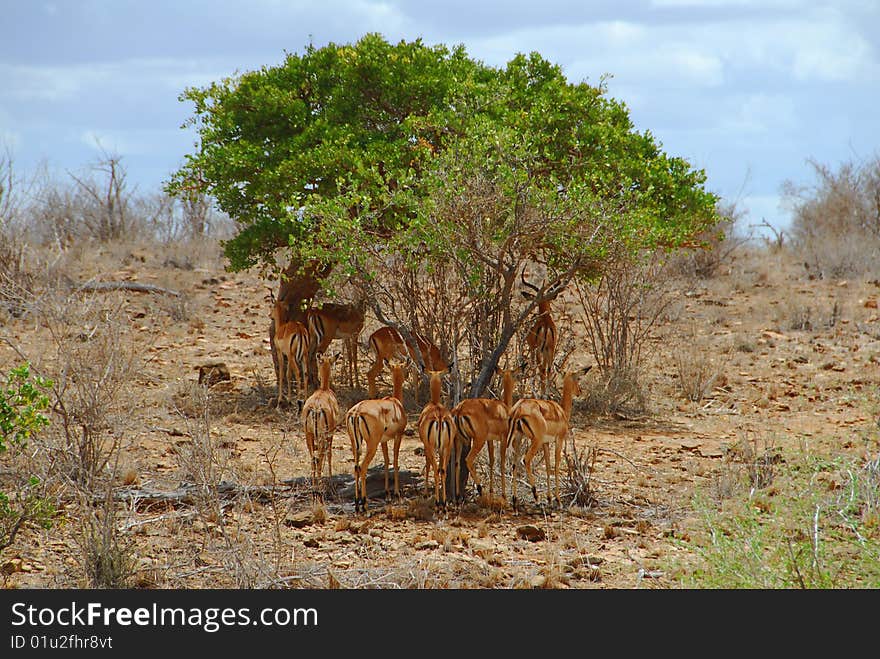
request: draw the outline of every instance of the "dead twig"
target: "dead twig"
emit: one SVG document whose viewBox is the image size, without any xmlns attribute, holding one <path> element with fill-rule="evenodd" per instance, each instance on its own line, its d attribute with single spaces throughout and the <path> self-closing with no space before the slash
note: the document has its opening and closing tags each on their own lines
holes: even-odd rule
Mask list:
<svg viewBox="0 0 880 659">
<path fill-rule="evenodd" d="M 135 282 L 112 282 L 87 282 L 82 284 L 76 288 L 76 292 L 97 292 L 123 290 L 154 293 L 176 297 L 180 296 L 180 292 L 153 285 Z"/>
</svg>

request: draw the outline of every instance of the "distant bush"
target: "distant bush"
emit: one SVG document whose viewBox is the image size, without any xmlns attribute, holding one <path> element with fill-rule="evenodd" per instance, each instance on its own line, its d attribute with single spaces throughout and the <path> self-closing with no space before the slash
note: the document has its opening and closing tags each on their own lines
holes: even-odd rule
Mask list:
<svg viewBox="0 0 880 659">
<path fill-rule="evenodd" d="M 712 226 L 705 229 L 695 237 L 694 246 L 681 248 L 670 257 L 668 267 L 670 272 L 688 279 L 709 279 L 715 276 L 725 264 L 729 264 L 735 252 L 745 244 L 749 238 L 738 234 L 735 229 L 743 217 L 743 213 L 735 203 L 718 203 L 715 209 L 720 220 Z"/>
<path fill-rule="evenodd" d="M 657 330 L 673 299 L 668 274 L 661 260 L 652 256 L 642 260 L 622 259 L 608 266 L 601 276 L 590 282 L 575 282 L 581 316 L 578 320 L 584 329 L 586 348 L 595 358 L 598 368 L 598 377 L 581 398 L 582 408 L 599 413 L 643 414 L 648 409 L 648 393 L 645 386 L 646 366 Z"/>
<path fill-rule="evenodd" d="M 810 161 L 818 180 L 813 186 L 799 187 L 790 182 L 783 184 L 783 194 L 793 209 L 793 217 L 790 232 L 794 248 L 812 277 L 823 279 L 877 274 L 880 251 L 880 155 L 863 164 L 848 162 L 842 164 L 837 171 L 814 161 Z"/>
</svg>

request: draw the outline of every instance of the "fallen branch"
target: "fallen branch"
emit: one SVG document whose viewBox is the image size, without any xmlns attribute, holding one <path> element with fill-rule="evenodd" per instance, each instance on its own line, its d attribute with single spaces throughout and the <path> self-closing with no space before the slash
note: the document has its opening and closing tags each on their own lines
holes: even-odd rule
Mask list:
<svg viewBox="0 0 880 659">
<path fill-rule="evenodd" d="M 111 291 L 116 290 L 126 290 L 140 292 L 146 292 L 179 297 L 180 293 L 174 290 L 164 288 L 150 284 L 122 281 L 124 282 L 87 282 L 81 285 L 77 288 L 77 292 Z"/>
</svg>

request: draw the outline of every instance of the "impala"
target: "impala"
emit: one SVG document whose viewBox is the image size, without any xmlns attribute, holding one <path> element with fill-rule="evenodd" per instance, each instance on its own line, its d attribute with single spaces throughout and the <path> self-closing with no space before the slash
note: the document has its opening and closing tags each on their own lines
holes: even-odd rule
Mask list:
<svg viewBox="0 0 880 659">
<path fill-rule="evenodd" d="M 332 367 L 340 357 L 340 352 L 334 355 L 322 354 L 317 356 L 319 375 L 319 386 L 304 403 L 301 416 L 307 446 L 311 459 L 312 494 L 319 499 L 316 486 L 323 473 L 323 462 L 326 456 L 328 467 L 328 476 L 332 479 L 332 438 L 339 419 L 339 405 L 335 394 L 330 387 L 330 376 Z"/>
<path fill-rule="evenodd" d="M 306 322 L 309 333 L 309 349 L 311 355 L 324 354 L 333 339 L 342 339 L 346 348 L 348 382 L 349 386 L 359 387 L 359 375 L 357 369 L 357 340 L 363 328 L 365 315 L 365 301 L 363 298 L 354 304 L 324 303 L 320 309 L 312 308 L 306 311 Z"/>
<path fill-rule="evenodd" d="M 471 398 L 462 400 L 451 412 L 455 423 L 459 441 L 466 441 L 471 445 L 465 460 L 469 474 L 476 484 L 478 494 L 482 495 L 482 482 L 476 470 L 475 463 L 484 445 L 488 445 L 490 482 L 489 487 L 490 497 L 494 489 L 494 442 L 500 442 L 500 454 L 502 497 L 505 493 L 505 461 L 506 455 L 509 411 L 512 405 L 513 386 L 513 369 L 497 369 L 496 373 L 502 377 L 503 400 L 488 398 Z"/>
<path fill-rule="evenodd" d="M 301 322 L 287 319 L 286 314 L 287 310 L 285 302 L 273 299 L 273 307 L 271 316 L 274 323 L 275 330 L 273 340 L 277 364 L 278 388 L 278 397 L 276 405 L 280 405 L 285 381 L 287 382 L 288 400 L 290 400 L 291 386 L 291 374 L 295 373 L 297 384 L 297 395 L 306 388 L 306 366 L 305 362 L 308 350 L 309 338 L 307 329 Z"/>
<path fill-rule="evenodd" d="M 536 369 L 541 388 L 542 394 L 546 396 L 548 384 L 557 344 L 557 328 L 550 314 L 550 301 L 543 301 L 538 303 L 538 318 L 527 333 L 526 340 L 530 353 L 530 358 Z"/>
<path fill-rule="evenodd" d="M 393 395 L 388 397 L 362 400 L 349 410 L 346 417 L 346 425 L 350 440 L 354 459 L 355 499 L 355 513 L 362 509 L 365 514 L 367 509 L 366 474 L 379 445 L 381 444 L 385 465 L 385 484 L 386 500 L 389 495 L 389 463 L 387 442 L 393 439 L 394 489 L 395 495 L 399 496 L 399 481 L 398 460 L 400 445 L 406 426 L 406 415 L 402 400 L 402 392 L 405 362 L 395 360 L 389 364 L 392 372 Z M 363 447 L 364 452 L 363 461 L 359 458 Z"/>
<path fill-rule="evenodd" d="M 395 358 L 399 359 L 408 357 L 413 361 L 417 361 L 414 348 L 410 344 L 406 343 L 399 332 L 390 326 L 383 326 L 372 333 L 368 340 L 369 345 L 374 354 L 374 361 L 367 373 L 369 396 L 374 398 L 377 394 L 376 385 L 376 378 L 383 368 L 384 364 Z M 448 370 L 448 364 L 443 358 L 438 347 L 417 333 L 412 333 L 422 355 L 425 371 L 438 371 L 442 372 Z M 418 373 L 413 372 L 417 383 Z M 418 386 L 414 388 L 418 393 Z"/>
<path fill-rule="evenodd" d="M 511 408 L 509 418 L 509 429 L 506 441 L 508 445 L 513 444 L 515 453 L 512 500 L 516 510 L 517 501 L 515 488 L 520 461 L 518 457 L 520 437 L 525 437 L 529 443 L 529 447 L 522 459 L 535 500 L 538 501 L 537 491 L 531 466 L 531 462 L 538 450 L 542 450 L 546 469 L 547 500 L 550 504 L 550 469 L 549 446 L 552 441 L 555 451 L 554 472 L 555 482 L 554 499 L 559 505 L 559 468 L 564 441 L 570 429 L 570 418 L 573 396 L 582 394 L 578 380 L 579 376 L 589 371 L 592 365 L 578 371 L 567 372 L 563 380 L 562 397 L 560 403 L 548 400 L 531 398 L 521 399 Z"/>
<path fill-rule="evenodd" d="M 425 406 L 420 414 L 417 424 L 419 436 L 424 446 L 425 460 L 425 496 L 429 491 L 429 472 L 434 476 L 434 495 L 436 504 L 445 507 L 447 502 L 446 482 L 446 472 L 455 439 L 455 427 L 453 418 L 448 409 L 440 402 L 441 388 L 441 377 L 445 371 L 429 371 L 431 399 Z"/>
</svg>

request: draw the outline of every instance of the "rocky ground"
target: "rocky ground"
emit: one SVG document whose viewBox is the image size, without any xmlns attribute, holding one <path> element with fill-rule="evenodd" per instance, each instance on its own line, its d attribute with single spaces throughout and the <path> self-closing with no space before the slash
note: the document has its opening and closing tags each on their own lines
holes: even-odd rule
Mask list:
<svg viewBox="0 0 880 659">
<path fill-rule="evenodd" d="M 355 515 L 347 483 L 353 464 L 347 435 L 337 432 L 333 446 L 334 489 L 323 508 L 313 508 L 306 479 L 310 465 L 295 406 L 274 407 L 276 391 L 267 335 L 269 308 L 267 284 L 254 273 L 229 274 L 216 256 L 182 267 L 151 250 L 126 250 L 94 259 L 93 272 L 81 271 L 80 278 L 144 283 L 181 292 L 179 297 L 136 291 L 95 292 L 97 303 L 124 317 L 126 347 L 138 360 L 110 430 L 122 442 L 116 496 L 131 495 L 120 507 L 115 522 L 136 559 L 133 587 L 186 588 L 259 586 L 381 588 L 674 588 L 692 556 L 687 540 L 700 530 L 691 497 L 717 492 L 737 450 L 813 442 L 839 450 L 864 450 L 851 439 L 858 430 L 875 424 L 880 342 L 877 282 L 815 280 L 782 253 L 735 256 L 713 280 L 676 283 L 673 304 L 652 345 L 648 372 L 649 414 L 597 416 L 576 401 L 572 419 L 574 444 L 586 470 L 593 505 L 546 511 L 531 505 L 519 513 L 487 497 L 446 512 L 435 511 L 420 493 L 423 452 L 414 428 L 420 407 L 408 396 L 409 429 L 400 452 L 404 500 L 387 504 L 378 496 L 370 500 L 370 515 Z M 66 588 L 82 585 L 79 507 L 69 500 L 51 531 L 26 528 L 2 555 L 6 587 Z M 55 359 L 51 334 L 43 322 L 7 316 L 1 329 L 0 366 L 7 371 L 24 353 L 38 362 Z M 698 401 L 682 394 L 682 369 L 704 367 L 711 385 Z M 231 377 L 205 392 L 197 383 L 200 365 L 225 362 Z M 340 386 L 342 372 L 336 372 L 335 385 L 343 409 L 367 395 L 365 389 Z M 203 494 L 186 484 L 221 481 L 228 488 Z M 583 340 L 573 361 L 592 363 Z M 544 490 L 544 465 L 537 461 L 538 490 Z M 370 360 L 365 349 L 361 354 L 361 374 Z M 373 462 L 381 480 L 381 451 Z M 560 313 L 578 316 L 571 302 Z M 369 319 L 364 338 L 377 325 Z"/>
</svg>

